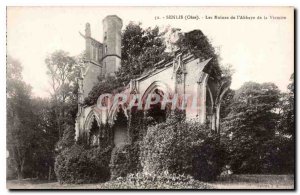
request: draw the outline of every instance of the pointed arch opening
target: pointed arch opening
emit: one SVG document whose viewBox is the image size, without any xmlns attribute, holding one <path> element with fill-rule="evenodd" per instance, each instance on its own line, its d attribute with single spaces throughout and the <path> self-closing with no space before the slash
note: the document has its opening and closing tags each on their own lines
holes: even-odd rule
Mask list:
<svg viewBox="0 0 300 195">
<path fill-rule="evenodd" d="M 123 145 L 129 141 L 128 138 L 128 119 L 126 115 L 125 114 L 124 109 L 120 106 L 117 110 L 116 114 L 112 128 L 113 132 L 113 142 L 116 147 Z"/>
</svg>

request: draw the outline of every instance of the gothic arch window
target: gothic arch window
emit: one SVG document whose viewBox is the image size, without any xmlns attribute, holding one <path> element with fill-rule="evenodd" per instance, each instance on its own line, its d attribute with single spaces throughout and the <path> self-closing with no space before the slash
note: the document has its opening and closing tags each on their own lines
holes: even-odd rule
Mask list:
<svg viewBox="0 0 300 195">
<path fill-rule="evenodd" d="M 92 147 L 99 146 L 101 141 L 101 137 L 100 137 L 102 133 L 100 126 L 100 124 L 98 121 L 98 119 L 93 111 L 91 111 L 88 115 L 84 125 L 84 131 L 82 135 L 81 134 L 82 138 L 79 138 L 83 141 L 82 143 L 87 146 Z"/>
</svg>

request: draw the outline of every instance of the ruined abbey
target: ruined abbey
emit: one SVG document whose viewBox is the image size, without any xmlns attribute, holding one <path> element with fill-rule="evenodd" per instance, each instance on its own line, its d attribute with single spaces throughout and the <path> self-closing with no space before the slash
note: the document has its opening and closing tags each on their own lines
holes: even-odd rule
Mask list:
<svg viewBox="0 0 300 195">
<path fill-rule="evenodd" d="M 98 136 L 104 136 L 103 133 L 95 135 L 91 132 L 92 125 L 96 124 L 100 127 L 106 124 L 111 126 L 113 132 L 109 132 L 113 136 L 112 141 L 115 146 L 131 141 L 131 136 L 126 126 L 120 124 L 117 116 L 120 111 L 125 114 L 124 120 L 130 121 L 130 115 L 131 111 L 126 104 L 120 105 L 111 105 L 107 110 L 101 110 L 97 109 L 97 105 L 88 106 L 83 104 L 83 101 L 88 95 L 97 81 L 98 76 L 108 77 L 114 75 L 121 65 L 121 37 L 122 21 L 117 15 L 111 15 L 104 18 L 102 22 L 103 28 L 103 44 L 92 37 L 90 23 L 86 23 L 85 34 L 82 34 L 86 44 L 85 53 L 84 66 L 81 70 L 81 77 L 79 78 L 78 111 L 76 122 L 76 139 L 85 134 L 89 136 L 95 145 L 99 144 Z M 212 130 L 219 131 L 219 123 L 220 105 L 222 97 L 228 87 L 228 83 L 223 85 L 210 78 L 210 75 L 203 71 L 205 67 L 210 65 L 211 59 L 203 59 L 197 58 L 191 54 L 183 54 L 178 51 L 173 55 L 173 60 L 166 62 L 162 61 L 157 65 L 153 65 L 154 68 L 146 74 L 136 79 L 132 79 L 124 89 L 123 94 L 140 94 L 142 102 L 152 93 L 163 94 L 172 97 L 176 94 L 182 95 L 189 94 L 196 98 L 196 109 L 185 108 L 186 119 L 191 119 L 196 120 L 200 123 L 205 123 L 209 124 Z M 152 117 L 158 122 L 165 120 L 165 111 L 161 110 L 154 113 Z"/>
</svg>

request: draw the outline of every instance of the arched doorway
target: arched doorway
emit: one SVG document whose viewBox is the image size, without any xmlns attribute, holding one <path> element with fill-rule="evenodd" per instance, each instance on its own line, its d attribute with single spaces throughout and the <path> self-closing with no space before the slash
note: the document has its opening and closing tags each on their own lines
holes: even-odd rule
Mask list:
<svg viewBox="0 0 300 195">
<path fill-rule="evenodd" d="M 158 123 L 165 122 L 166 121 L 168 112 L 167 112 L 169 105 L 166 105 L 163 109 L 162 104 L 162 102 L 165 95 L 166 95 L 163 91 L 159 89 L 155 89 L 151 94 L 154 94 L 159 96 L 160 97 L 160 101 L 158 103 L 151 105 L 150 106 L 149 110 L 146 111 L 146 117 L 153 121 L 149 121 L 151 122 L 154 123 Z"/>
<path fill-rule="evenodd" d="M 91 129 L 89 131 L 88 142 L 90 147 L 99 146 L 100 144 L 100 128 L 97 121 L 96 122 L 95 116 L 92 122 Z"/>
<path fill-rule="evenodd" d="M 152 94 L 158 95 L 160 99 L 157 104 L 151 104 L 149 109 L 144 110 L 145 114 L 145 117 L 149 119 L 150 124 L 152 119 L 152 123 L 158 123 L 165 122 L 170 112 L 171 103 L 168 103 L 164 106 L 162 106 L 162 102 L 164 98 L 166 98 L 170 99 L 171 93 L 172 95 L 171 90 L 168 86 L 168 85 L 160 81 L 155 81 L 146 89 L 142 97 L 143 105 L 145 106 L 147 99 L 147 98 L 151 97 Z"/>
<path fill-rule="evenodd" d="M 128 127 L 128 120 L 126 116 L 124 111 L 121 106 L 118 109 L 114 122 L 113 127 L 113 142 L 116 147 L 117 147 L 124 144 L 128 142 L 128 131 L 127 133 Z"/>
<path fill-rule="evenodd" d="M 84 130 L 81 134 L 78 140 L 79 141 L 78 143 L 82 144 L 89 147 L 95 147 L 100 146 L 100 145 L 102 141 L 101 137 L 103 133 L 101 128 L 100 125 L 99 119 L 96 116 L 93 110 L 88 115 L 87 119 L 84 125 Z"/>
</svg>

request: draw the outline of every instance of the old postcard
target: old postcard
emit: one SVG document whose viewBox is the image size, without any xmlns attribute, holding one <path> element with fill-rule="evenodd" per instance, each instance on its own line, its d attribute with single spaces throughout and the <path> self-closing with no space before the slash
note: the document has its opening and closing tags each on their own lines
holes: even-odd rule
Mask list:
<svg viewBox="0 0 300 195">
<path fill-rule="evenodd" d="M 229 189 L 295 189 L 295 134 L 294 87 L 294 7 L 7 7 L 7 89 L 6 93 L 7 137 L 7 174 L 7 189 L 196 189 L 200 190 Z"/>
</svg>

